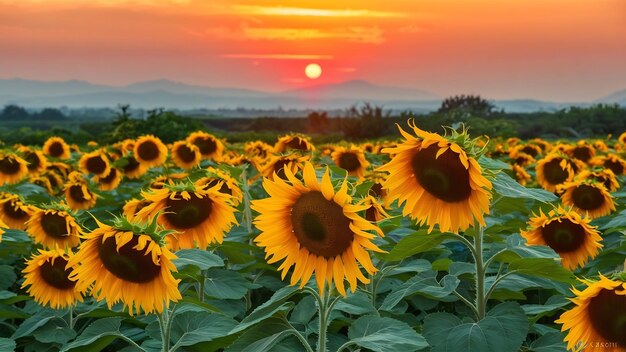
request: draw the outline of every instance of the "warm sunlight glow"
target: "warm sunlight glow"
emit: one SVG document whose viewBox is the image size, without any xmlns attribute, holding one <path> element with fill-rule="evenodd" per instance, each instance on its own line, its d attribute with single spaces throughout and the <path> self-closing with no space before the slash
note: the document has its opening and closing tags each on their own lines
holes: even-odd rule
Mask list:
<svg viewBox="0 0 626 352">
<path fill-rule="evenodd" d="M 322 70 L 319 64 L 312 63 L 308 65 L 307 65 L 305 69 L 305 73 L 308 78 L 311 79 L 316 79 L 320 77 L 322 73 Z"/>
</svg>

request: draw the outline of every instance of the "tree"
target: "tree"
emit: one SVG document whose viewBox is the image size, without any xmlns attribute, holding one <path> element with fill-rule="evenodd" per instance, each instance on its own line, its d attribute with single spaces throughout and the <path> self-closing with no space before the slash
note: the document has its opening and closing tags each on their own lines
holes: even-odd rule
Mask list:
<svg viewBox="0 0 626 352">
<path fill-rule="evenodd" d="M 45 108 L 38 113 L 33 116 L 35 119 L 48 120 L 64 120 L 68 118 L 59 110 L 54 108 Z"/>
<path fill-rule="evenodd" d="M 5 107 L 0 115 L 0 119 L 1 118 L 5 120 L 11 120 L 15 121 L 24 120 L 30 118 L 30 114 L 22 107 L 15 105 L 7 105 Z"/>
<path fill-rule="evenodd" d="M 443 100 L 441 105 L 437 112 L 443 114 L 451 114 L 463 119 L 472 116 L 487 118 L 491 116 L 494 113 L 495 107 L 492 103 L 478 95 L 458 95 L 456 96 L 449 97 Z"/>
<path fill-rule="evenodd" d="M 329 118 L 328 120 L 327 112 L 310 112 L 307 117 L 309 124 L 309 131 L 312 133 L 324 133 L 328 127 L 329 123 Z"/>
</svg>

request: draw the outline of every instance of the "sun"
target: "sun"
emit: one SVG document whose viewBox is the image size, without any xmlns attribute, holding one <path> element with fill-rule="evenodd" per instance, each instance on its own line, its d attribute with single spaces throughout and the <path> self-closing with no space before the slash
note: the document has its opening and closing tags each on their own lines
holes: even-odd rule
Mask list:
<svg viewBox="0 0 626 352">
<path fill-rule="evenodd" d="M 305 67 L 305 75 L 310 79 L 316 79 L 320 77 L 322 73 L 322 69 L 320 65 L 313 63 L 310 64 Z"/>
</svg>

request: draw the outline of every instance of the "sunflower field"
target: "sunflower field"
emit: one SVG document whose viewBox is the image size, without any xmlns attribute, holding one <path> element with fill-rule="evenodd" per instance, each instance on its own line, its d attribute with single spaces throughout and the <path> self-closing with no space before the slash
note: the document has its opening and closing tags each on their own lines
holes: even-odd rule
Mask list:
<svg viewBox="0 0 626 352">
<path fill-rule="evenodd" d="M 232 144 L 200 130 L 168 146 L 152 134 L 111 144 L 68 145 L 62 138 L 52 137 L 41 146 L 4 146 L 0 153 L 0 351 L 305 351 L 399 351 L 536 351 L 626 351 L 626 236 L 626 193 L 620 190 L 626 175 L 626 136 L 576 141 L 503 139 L 469 135 L 465 127 L 440 134 L 424 131 L 407 121 L 396 140 L 314 145 L 307 135 L 282 135 L 273 146 L 259 141 Z"/>
</svg>

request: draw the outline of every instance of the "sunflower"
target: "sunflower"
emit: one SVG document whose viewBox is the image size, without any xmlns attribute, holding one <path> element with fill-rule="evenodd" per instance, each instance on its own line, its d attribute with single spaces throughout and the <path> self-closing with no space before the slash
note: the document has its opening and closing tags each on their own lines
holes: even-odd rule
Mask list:
<svg viewBox="0 0 626 352">
<path fill-rule="evenodd" d="M 587 287 L 581 291 L 574 288 L 572 290 L 576 297 L 570 300 L 576 305 L 561 315 L 556 323 L 562 324 L 561 331 L 570 330 L 564 340 L 568 343 L 567 349 L 572 350 L 600 350 L 610 352 L 626 352 L 626 303 L 626 283 L 619 280 L 612 280 L 600 274 L 599 281 L 581 280 Z"/>
<path fill-rule="evenodd" d="M 201 160 L 201 156 L 199 148 L 195 145 L 187 141 L 178 141 L 173 144 L 172 149 L 172 159 L 177 166 L 184 169 L 190 169 L 196 166 L 198 166 Z"/>
<path fill-rule="evenodd" d="M 626 174 L 626 161 L 621 158 L 617 155 L 613 154 L 608 155 L 594 158 L 590 162 L 591 165 L 600 166 L 610 169 L 615 175 L 620 176 Z"/>
<path fill-rule="evenodd" d="M 64 186 L 64 190 L 66 201 L 71 210 L 86 210 L 94 207 L 96 203 L 96 196 L 89 188 L 88 183 L 84 180 L 79 172 L 72 172 L 67 182 Z"/>
<path fill-rule="evenodd" d="M 335 192 L 327 168 L 319 184 L 312 163 L 306 162 L 303 172 L 304 183 L 297 179 L 289 169 L 284 170 L 288 183 L 277 177 L 273 179 L 264 178 L 263 185 L 270 197 L 252 201 L 252 208 L 260 213 L 253 222 L 262 233 L 253 240 L 261 247 L 264 247 L 269 264 L 285 259 L 278 269 L 283 280 L 293 265 L 294 269 L 289 284 L 294 285 L 300 280 L 300 287 L 306 285 L 314 271 L 320 295 L 324 292 L 325 284 L 333 282 L 340 293 L 345 297 L 344 278 L 348 281 L 352 291 L 356 291 L 357 281 L 368 283 L 369 279 L 364 276 L 359 268 L 359 262 L 369 275 L 377 272 L 366 249 L 382 252 L 372 241 L 376 236 L 366 231 L 373 231 L 382 237 L 382 231 L 376 226 L 359 216 L 358 212 L 365 210 L 367 205 L 353 205 L 351 197 L 347 193 L 347 183 L 344 179 L 339 191 Z"/>
<path fill-rule="evenodd" d="M 200 153 L 204 159 L 211 159 L 216 161 L 220 161 L 223 153 L 224 147 L 223 143 L 219 139 L 214 136 L 210 134 L 205 132 L 198 131 L 192 133 L 187 137 L 187 141 L 195 145 L 199 148 Z"/>
<path fill-rule="evenodd" d="M 624 144 L 626 144 L 626 132 L 623 132 L 618 138 L 619 143 Z"/>
<path fill-rule="evenodd" d="M 588 145 L 586 141 L 579 141 L 576 145 L 572 146 L 568 151 L 567 149 L 567 154 L 574 158 L 586 163 L 590 160 L 595 156 L 595 149 L 592 145 Z"/>
<path fill-rule="evenodd" d="M 147 135 L 139 138 L 135 143 L 133 150 L 133 155 L 136 161 L 138 162 L 146 168 L 149 168 L 162 165 L 166 161 L 168 153 L 168 149 L 159 138 L 151 135 Z"/>
<path fill-rule="evenodd" d="M 376 154 L 379 150 L 378 146 L 377 146 L 370 142 L 365 142 L 367 143 L 363 143 L 360 145 L 360 149 L 364 151 L 364 152 Z"/>
<path fill-rule="evenodd" d="M 103 150 L 98 150 L 88 153 L 82 155 L 79 161 L 79 166 L 82 171 L 86 174 L 93 174 L 96 176 L 105 176 L 109 174 L 111 168 L 110 166 L 109 159 L 106 154 Z"/>
<path fill-rule="evenodd" d="M 601 243 L 602 239 L 596 227 L 590 225 L 591 218 L 583 218 L 577 212 L 560 207 L 551 210 L 546 216 L 541 209 L 539 215 L 534 214 L 528 223 L 529 227 L 527 231 L 521 231 L 521 235 L 527 240 L 527 245 L 545 245 L 551 247 L 562 259 L 562 265 L 568 269 L 573 270 L 578 267 L 583 267 L 591 257 L 592 260 L 598 254 L 599 249 L 603 247 Z"/>
<path fill-rule="evenodd" d="M 286 179 L 285 171 L 288 169 L 293 174 L 297 173 L 298 170 L 302 169 L 304 163 L 310 159 L 310 155 L 301 155 L 293 153 L 291 154 L 276 156 L 271 156 L 267 162 L 258 169 L 261 175 L 267 178 L 273 179 L 275 175 L 283 179 Z"/>
<path fill-rule="evenodd" d="M 143 199 L 132 199 L 127 201 L 123 207 L 123 213 L 126 218 L 132 221 L 137 215 L 141 210 L 152 203 L 151 201 Z"/>
<path fill-rule="evenodd" d="M 12 184 L 17 183 L 24 179 L 28 175 L 29 171 L 27 165 L 29 164 L 23 159 L 15 154 L 5 154 L 0 151 L 0 186 L 7 184 Z"/>
<path fill-rule="evenodd" d="M 365 210 L 365 219 L 371 222 L 378 222 L 382 220 L 391 217 L 385 210 L 383 206 L 376 197 L 369 195 L 358 202 L 358 205 L 364 205 L 368 207 Z"/>
<path fill-rule="evenodd" d="M 83 233 L 74 216 L 63 205 L 59 205 L 41 209 L 35 209 L 32 213 L 31 217 L 26 224 L 28 234 L 33 238 L 34 242 L 43 245 L 44 247 L 52 249 L 57 248 L 65 249 L 77 246 Z"/>
<path fill-rule="evenodd" d="M 310 142 L 309 138 L 301 135 L 286 135 L 279 138 L 277 142 L 274 147 L 274 151 L 277 153 L 281 153 L 285 152 L 289 149 L 293 149 L 307 152 L 315 150 L 314 145 Z"/>
<path fill-rule="evenodd" d="M 441 232 L 454 232 L 463 231 L 473 224 L 475 220 L 484 226 L 484 214 L 489 212 L 490 191 L 492 187 L 491 182 L 482 175 L 482 170 L 475 158 L 467 153 L 460 145 L 437 134 L 422 131 L 409 120 L 409 125 L 418 137 L 416 137 L 406 132 L 398 125 L 399 130 L 406 140 L 393 148 L 386 148 L 381 152 L 395 155 L 391 161 L 377 169 L 390 173 L 383 186 L 388 192 L 389 203 L 397 199 L 400 207 L 404 202 L 403 216 L 409 215 L 421 224 L 425 223 L 429 225 L 429 233 L 437 223 Z M 455 130 L 449 139 L 463 141 L 467 149 L 474 149 L 465 132 L 458 134 Z"/>
<path fill-rule="evenodd" d="M 175 173 L 177 174 L 160 175 L 155 178 L 150 182 L 149 187 L 151 189 L 163 189 L 167 185 L 173 185 L 176 181 L 180 181 L 184 179 L 189 178 L 189 174 L 185 173 Z"/>
<path fill-rule="evenodd" d="M 47 182 L 43 181 L 40 182 L 44 182 L 44 188 L 47 188 L 48 183 L 50 187 L 49 192 L 53 196 L 57 190 L 61 188 L 63 184 L 63 180 L 61 176 L 57 173 L 53 171 L 48 170 L 46 171 L 37 177 L 45 180 L 46 178 Z M 37 180 L 37 178 L 34 179 Z"/>
<path fill-rule="evenodd" d="M 583 180 L 576 182 L 569 182 L 564 184 L 559 188 L 562 193 L 561 198 L 563 205 L 570 206 L 579 213 L 584 214 L 592 218 L 595 218 L 607 215 L 616 210 L 613 198 L 603 184 L 590 180 Z"/>
<path fill-rule="evenodd" d="M 259 141 L 254 141 L 245 144 L 244 149 L 246 155 L 256 156 L 262 158 L 266 158 L 273 153 L 273 147 L 265 142 Z"/>
<path fill-rule="evenodd" d="M 44 306 L 49 306 L 54 309 L 62 309 L 75 305 L 78 301 L 83 302 L 83 297 L 80 291 L 76 289 L 76 283 L 68 278 L 71 272 L 77 265 L 66 267 L 72 255 L 59 250 L 46 251 L 41 249 L 26 262 L 26 268 L 22 271 L 25 279 L 21 287 L 27 289 L 27 293 L 32 296 L 37 303 Z"/>
<path fill-rule="evenodd" d="M 51 184 L 50 180 L 46 177 L 40 176 L 42 175 L 36 175 L 38 176 L 33 176 L 29 178 L 30 183 L 37 185 L 45 189 L 49 193 L 47 194 L 53 195 L 54 193 L 54 189 Z"/>
<path fill-rule="evenodd" d="M 26 229 L 26 223 L 29 219 L 34 209 L 32 206 L 26 205 L 18 195 L 11 194 L 2 192 L 0 195 L 0 221 L 2 221 L 12 229 L 22 230 Z"/>
<path fill-rule="evenodd" d="M 72 171 L 72 167 L 67 164 L 63 162 L 50 162 L 52 163 L 48 163 L 46 171 L 54 172 L 64 179 L 68 177 L 69 173 Z"/>
<path fill-rule="evenodd" d="M 116 168 L 110 168 L 109 173 L 104 176 L 98 176 L 94 177 L 94 181 L 98 184 L 98 189 L 102 191 L 110 191 L 118 187 L 122 180 L 123 176 L 121 171 Z"/>
<path fill-rule="evenodd" d="M 202 189 L 191 183 L 187 182 L 171 186 L 167 185 L 162 189 L 149 192 L 143 192 L 142 195 L 150 204 L 138 212 L 137 217 L 144 220 L 158 215 L 158 223 L 166 229 L 178 232 L 166 237 L 168 247 L 175 250 L 182 249 L 199 248 L 204 249 L 212 242 L 222 243 L 224 236 L 236 222 L 235 215 L 235 210 L 229 203 L 230 196 L 218 191 L 218 185 L 207 190 Z"/>
<path fill-rule="evenodd" d="M 148 171 L 148 167 L 143 164 L 139 163 L 132 155 L 128 155 L 120 160 L 120 166 L 124 173 L 124 176 L 129 179 L 138 179 Z"/>
<path fill-rule="evenodd" d="M 50 137 L 45 142 L 42 149 L 44 154 L 51 157 L 63 160 L 70 158 L 71 154 L 70 147 L 62 138 L 58 137 Z"/>
<path fill-rule="evenodd" d="M 337 166 L 347 171 L 350 176 L 356 176 L 363 179 L 366 168 L 369 166 L 369 162 L 365 159 L 365 155 L 362 150 L 354 146 L 350 146 L 349 148 L 341 147 L 337 147 L 331 155 L 333 160 Z"/>
<path fill-rule="evenodd" d="M 30 174 L 38 174 L 45 171 L 47 167 L 48 162 L 45 156 L 41 151 L 33 149 L 24 146 L 18 147 L 18 151 L 24 160 L 28 163 L 27 167 Z"/>
<path fill-rule="evenodd" d="M 614 173 L 609 169 L 601 169 L 599 170 L 583 170 L 578 176 L 577 174 L 576 180 L 585 180 L 587 179 L 594 180 L 603 184 L 608 191 L 614 192 L 620 188 L 620 185 Z"/>
<path fill-rule="evenodd" d="M 513 164 L 511 168 L 512 168 L 514 174 L 519 184 L 526 186 L 527 182 L 531 180 L 531 177 L 529 173 L 521 166 L 517 164 Z"/>
<path fill-rule="evenodd" d="M 597 151 L 606 152 L 610 149 L 604 140 L 597 140 L 593 142 L 593 146 Z"/>
<path fill-rule="evenodd" d="M 537 180 L 541 187 L 550 192 L 556 192 L 558 187 L 563 184 L 572 180 L 575 174 L 571 164 L 567 158 L 557 153 L 551 153 L 544 158 L 538 161 L 535 168 Z"/>
<path fill-rule="evenodd" d="M 237 181 L 228 173 L 216 168 L 209 167 L 207 170 L 210 176 L 201 178 L 195 182 L 196 186 L 205 190 L 215 187 L 221 181 L 221 185 L 218 189 L 219 192 L 227 194 L 232 197 L 231 201 L 234 206 L 239 205 L 243 199 L 243 193 L 239 186 Z"/>
<path fill-rule="evenodd" d="M 542 154 L 542 151 L 540 147 L 536 145 L 532 144 L 525 144 L 523 145 L 517 145 L 510 149 L 509 154 L 509 155 L 512 159 L 516 158 L 514 156 L 518 154 L 525 154 L 531 156 L 533 159 Z"/>
<path fill-rule="evenodd" d="M 171 260 L 178 258 L 161 244 L 162 232 L 157 232 L 155 223 L 143 224 L 129 221 L 123 218 L 116 218 L 114 224 L 110 226 L 97 221 L 98 228 L 89 234 L 76 253 L 69 261 L 68 265 L 75 266 L 69 277 L 76 282 L 76 288 L 82 292 L 89 290 L 92 296 L 99 301 L 105 299 L 109 308 L 121 301 L 131 314 L 142 312 L 147 313 L 160 313 L 169 306 L 170 301 L 176 302 L 182 298 L 178 289 L 178 281 L 171 274 L 177 270 Z"/>
</svg>

